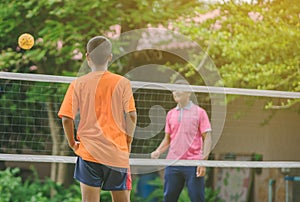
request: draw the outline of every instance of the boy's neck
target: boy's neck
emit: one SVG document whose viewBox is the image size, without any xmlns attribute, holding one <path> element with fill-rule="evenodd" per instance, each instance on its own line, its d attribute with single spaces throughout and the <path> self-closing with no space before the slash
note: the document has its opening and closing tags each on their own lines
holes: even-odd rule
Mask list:
<svg viewBox="0 0 300 202">
<path fill-rule="evenodd" d="M 183 108 L 187 106 L 190 102 L 190 100 L 185 100 L 187 101 L 180 102 L 178 103 L 178 107 L 181 108 Z"/>
<path fill-rule="evenodd" d="M 107 66 L 100 66 L 96 67 L 93 67 L 92 70 L 93 72 L 98 71 L 106 71 L 108 69 Z"/>
</svg>

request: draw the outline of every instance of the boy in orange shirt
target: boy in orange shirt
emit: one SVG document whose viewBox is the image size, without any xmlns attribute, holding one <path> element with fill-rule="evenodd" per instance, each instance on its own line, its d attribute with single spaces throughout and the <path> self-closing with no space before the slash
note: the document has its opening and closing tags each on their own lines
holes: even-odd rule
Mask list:
<svg viewBox="0 0 300 202">
<path fill-rule="evenodd" d="M 86 201 L 91 202 L 95 201 L 100 202 L 100 190 L 107 190 L 111 191 L 113 201 L 130 201 L 131 179 L 129 171 L 129 156 L 132 139 L 136 124 L 136 111 L 130 81 L 122 76 L 107 71 L 108 62 L 113 58 L 111 53 L 112 47 L 111 43 L 107 38 L 100 36 L 96 36 L 88 41 L 86 57 L 88 64 L 93 71 L 73 81 L 70 85 L 63 101 L 58 115 L 62 120 L 64 131 L 70 146 L 78 156 L 75 168 L 74 176 L 80 183 L 82 197 L 82 201 Z M 77 132 L 78 142 L 74 138 L 74 119 L 79 110 L 80 114 L 80 120 Z"/>
</svg>

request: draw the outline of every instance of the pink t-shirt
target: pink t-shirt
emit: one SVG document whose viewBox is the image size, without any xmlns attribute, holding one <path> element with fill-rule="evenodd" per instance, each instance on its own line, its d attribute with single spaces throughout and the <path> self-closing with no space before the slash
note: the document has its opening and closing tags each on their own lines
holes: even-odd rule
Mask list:
<svg viewBox="0 0 300 202">
<path fill-rule="evenodd" d="M 203 143 L 202 138 L 202 134 L 206 132 L 211 131 L 211 127 L 209 119 L 205 110 L 191 102 L 188 105 L 181 109 L 177 107 L 169 111 L 167 115 L 166 120 L 165 132 L 170 134 L 170 146 L 168 154 L 166 159 L 174 159 L 197 160 L 202 160 L 202 147 Z"/>
</svg>

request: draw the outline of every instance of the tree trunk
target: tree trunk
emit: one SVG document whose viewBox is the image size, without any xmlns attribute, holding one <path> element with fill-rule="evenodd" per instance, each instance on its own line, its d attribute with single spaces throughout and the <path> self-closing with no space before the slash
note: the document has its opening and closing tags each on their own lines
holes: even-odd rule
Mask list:
<svg viewBox="0 0 300 202">
<path fill-rule="evenodd" d="M 59 138 L 56 132 L 57 132 L 57 125 L 55 122 L 53 114 L 53 107 L 51 102 L 50 102 L 45 105 L 47 105 L 48 119 L 50 128 L 50 132 L 52 141 L 52 155 L 58 155 L 59 151 L 58 148 Z M 56 181 L 56 173 L 57 167 L 56 163 L 51 163 L 51 172 L 50 177 L 52 181 Z"/>
<path fill-rule="evenodd" d="M 56 120 L 54 112 L 53 102 L 50 101 L 47 105 L 48 117 L 52 142 L 52 155 L 67 155 L 66 148 L 67 144 L 66 142 L 66 138 L 63 137 L 65 136 L 60 135 L 60 128 L 56 122 Z M 66 172 L 67 164 L 65 163 L 51 163 L 51 172 L 50 176 L 51 180 L 63 184 L 66 180 Z"/>
<path fill-rule="evenodd" d="M 57 176 L 56 180 L 58 183 L 65 184 L 66 180 L 67 172 L 67 167 L 68 167 L 67 163 L 59 163 L 58 165 Z M 66 156 L 68 155 L 67 148 L 68 148 L 67 139 L 63 137 L 62 143 L 60 147 L 60 151 L 59 154 L 61 156 Z"/>
</svg>

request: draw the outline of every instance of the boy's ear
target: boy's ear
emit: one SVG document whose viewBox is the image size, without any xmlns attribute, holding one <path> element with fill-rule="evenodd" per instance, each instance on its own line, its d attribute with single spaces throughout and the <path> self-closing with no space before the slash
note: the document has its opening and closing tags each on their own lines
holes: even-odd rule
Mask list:
<svg viewBox="0 0 300 202">
<path fill-rule="evenodd" d="M 112 52 L 108 57 L 108 62 L 110 62 L 112 60 L 113 56 Z"/>
</svg>

